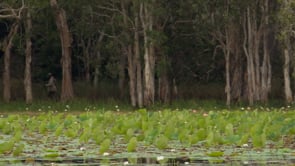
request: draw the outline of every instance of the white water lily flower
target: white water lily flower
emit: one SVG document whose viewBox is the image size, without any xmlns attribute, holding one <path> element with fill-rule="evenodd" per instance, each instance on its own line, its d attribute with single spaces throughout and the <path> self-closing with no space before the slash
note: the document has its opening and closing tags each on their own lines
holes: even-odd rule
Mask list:
<svg viewBox="0 0 295 166">
<path fill-rule="evenodd" d="M 183 164 L 188 165 L 189 165 L 189 162 L 186 162 Z"/>
<path fill-rule="evenodd" d="M 242 147 L 248 147 L 250 145 L 246 144 L 243 144 Z"/>
<path fill-rule="evenodd" d="M 174 149 L 169 150 L 172 152 L 173 152 L 177 151 Z"/>
<path fill-rule="evenodd" d="M 122 164 L 125 165 L 129 165 L 129 163 L 130 162 L 126 161 Z"/>
<path fill-rule="evenodd" d="M 107 152 L 104 152 L 103 155 L 104 156 L 108 156 L 111 155 Z"/>
<path fill-rule="evenodd" d="M 157 161 L 159 161 L 164 160 L 164 156 L 157 156 Z"/>
<path fill-rule="evenodd" d="M 80 147 L 81 152 L 82 151 L 86 150 L 86 148 L 84 147 Z"/>
</svg>

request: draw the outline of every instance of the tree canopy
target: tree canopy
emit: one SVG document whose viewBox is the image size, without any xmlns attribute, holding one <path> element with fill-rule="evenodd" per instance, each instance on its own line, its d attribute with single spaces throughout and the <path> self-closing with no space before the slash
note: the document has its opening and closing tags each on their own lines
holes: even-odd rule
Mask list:
<svg viewBox="0 0 295 166">
<path fill-rule="evenodd" d="M 251 105 L 257 102 L 267 103 L 270 98 L 285 99 L 288 103 L 293 101 L 292 95 L 294 76 L 294 39 L 294 1 L 285 0 L 251 0 L 247 1 L 239 0 L 184 1 L 168 0 L 157 1 L 153 0 L 91 0 L 85 1 L 75 0 L 71 1 L 61 0 L 57 1 L 57 6 L 53 5 L 54 0 L 32 0 L 12 1 L 0 2 L 0 53 L 2 77 L 3 86 L 2 90 L 4 101 L 10 102 L 10 98 L 14 99 L 29 98 L 17 89 L 22 88 L 21 81 L 32 79 L 32 85 L 26 83 L 26 89 L 32 86 L 32 94 L 35 98 L 44 97 L 42 85 L 46 80 L 47 73 L 52 72 L 60 81 L 61 101 L 67 101 L 75 97 L 98 98 L 110 97 L 123 100 L 127 99 L 134 106 L 142 107 L 151 105 L 157 102 L 168 103 L 177 99 L 207 99 L 211 98 L 224 100 L 228 104 L 239 102 L 247 102 Z M 28 26 L 28 18 L 32 25 Z M 26 74 L 22 72 L 26 69 Z"/>
</svg>

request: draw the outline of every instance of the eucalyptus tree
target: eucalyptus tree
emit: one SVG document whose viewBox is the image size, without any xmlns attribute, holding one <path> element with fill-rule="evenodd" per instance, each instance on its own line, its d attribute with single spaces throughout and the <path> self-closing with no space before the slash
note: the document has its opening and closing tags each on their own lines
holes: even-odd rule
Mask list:
<svg viewBox="0 0 295 166">
<path fill-rule="evenodd" d="M 26 44 L 25 57 L 25 61 L 24 80 L 25 98 L 27 104 L 32 103 L 33 99 L 32 86 L 31 66 L 32 58 L 32 35 L 31 37 L 32 31 L 32 21 L 31 12 L 29 7 L 27 7 L 25 18 L 25 40 Z"/>
<path fill-rule="evenodd" d="M 283 68 L 284 82 L 284 87 L 285 99 L 287 103 L 292 103 L 293 101 L 290 73 L 291 63 L 293 66 L 293 73 L 294 71 L 294 47 L 291 45 L 294 45 L 293 41 L 294 37 L 294 32 L 295 28 L 294 19 L 295 10 L 294 5 L 295 7 L 295 2 L 291 0 L 280 0 L 278 5 L 280 6 L 279 11 L 277 15 L 277 21 L 279 25 L 279 29 L 278 38 L 281 44 L 282 50 L 283 48 L 284 64 Z M 293 76 L 294 78 L 294 74 L 292 74 Z"/>
<path fill-rule="evenodd" d="M 86 1 L 88 2 L 82 1 L 76 0 L 78 1 L 71 1 L 74 3 L 68 3 L 64 2 L 63 6 L 66 8 L 68 16 L 70 29 L 73 37 L 74 43 L 73 47 L 74 51 L 73 55 L 77 58 L 82 61 L 83 65 L 82 71 L 83 69 L 84 79 L 89 83 L 91 79 L 91 73 L 94 73 L 93 78 L 94 76 L 94 86 L 98 86 L 97 85 L 99 70 L 99 63 L 101 56 L 101 45 L 104 38 L 105 18 L 101 17 L 109 14 L 105 13 L 102 14 L 97 6 L 103 2 L 101 1 Z"/>
<path fill-rule="evenodd" d="M 243 46 L 244 52 L 246 56 L 247 62 L 247 77 L 248 99 L 251 106 L 254 102 L 259 101 L 266 102 L 268 99 L 268 93 L 270 92 L 271 84 L 271 72 L 269 38 L 269 22 L 270 10 L 271 1 L 267 0 L 257 1 L 247 4 L 246 8 L 244 12 L 243 21 L 243 27 L 244 37 Z"/>
<path fill-rule="evenodd" d="M 140 41 L 140 33 L 142 30 L 140 25 L 139 12 L 139 0 L 132 1 L 118 0 L 113 0 L 115 1 L 101 3 L 98 8 L 102 10 L 100 15 L 105 15 L 107 19 L 106 23 L 111 25 L 112 31 L 108 33 L 106 31 L 106 36 L 111 39 L 115 42 L 119 43 L 121 50 L 120 59 L 120 78 L 119 82 L 123 83 L 122 82 L 122 78 L 125 75 L 123 74 L 125 67 L 124 59 L 127 59 L 127 67 L 129 79 L 129 93 L 131 105 L 141 107 L 143 106 L 143 94 L 142 69 Z"/>
<path fill-rule="evenodd" d="M 241 77 L 242 75 L 241 70 L 234 69 L 233 71 L 238 71 L 240 73 L 236 74 L 233 72 L 231 75 L 231 64 L 233 67 L 236 61 L 230 60 L 240 56 L 238 52 L 240 46 L 239 45 L 239 28 L 240 30 L 239 23 L 240 23 L 239 19 L 240 13 L 236 10 L 237 4 L 231 1 L 216 1 L 209 5 L 213 8 L 213 12 L 208 16 L 214 16 L 210 19 L 212 24 L 216 26 L 216 29 L 213 29 L 212 34 L 214 38 L 218 41 L 223 52 L 225 61 L 225 77 L 226 83 L 225 87 L 226 99 L 226 105 L 230 106 L 233 96 L 234 90 L 240 91 L 242 87 L 232 88 L 232 86 L 237 86 L 242 84 L 234 84 L 238 82 L 233 82 L 233 80 L 243 80 L 241 79 L 233 79 L 236 77 Z M 240 96 L 235 96 L 239 101 Z M 237 93 L 240 94 L 240 92 Z"/>
<path fill-rule="evenodd" d="M 167 41 L 168 39 L 167 34 L 168 24 L 173 24 L 173 11 L 169 8 L 173 7 L 174 2 L 168 1 L 161 1 L 148 0 L 144 1 L 139 1 L 139 13 L 140 21 L 143 33 L 142 32 L 143 42 L 143 51 L 144 67 L 143 71 L 144 89 L 144 105 L 149 106 L 155 103 L 156 97 L 156 81 L 158 81 L 158 99 L 163 102 L 167 103 L 170 99 L 170 81 L 168 74 L 170 64 L 170 60 L 168 54 L 168 50 Z"/>
<path fill-rule="evenodd" d="M 214 19 L 217 28 L 213 34 L 220 44 L 225 56 L 226 68 L 226 86 L 225 91 L 227 95 L 227 105 L 230 105 L 232 99 L 240 99 L 243 95 L 247 97 L 250 105 L 252 105 L 256 102 L 267 102 L 269 93 L 271 89 L 271 75 L 270 50 L 271 52 L 270 43 L 270 34 L 271 30 L 270 17 L 274 2 L 269 0 L 257 1 L 256 0 L 250 1 L 236 1 L 227 0 L 223 1 L 218 1 L 212 2 L 215 6 Z M 247 60 L 245 64 L 241 63 L 243 59 Z M 246 71 L 243 71 L 243 64 L 245 67 Z M 217 22 L 217 20 L 221 20 L 221 22 Z"/>
<path fill-rule="evenodd" d="M 4 47 L 4 61 L 3 82 L 3 98 L 5 102 L 9 102 L 11 98 L 10 71 L 10 65 L 11 49 L 13 46 L 13 40 L 15 36 L 17 33 L 19 27 L 19 23 L 22 16 L 22 13 L 25 7 L 24 0 L 22 0 L 21 4 L 11 1 L 1 2 L 0 5 L 0 19 L 9 19 L 13 20 L 13 22 L 10 28 L 9 34 L 8 35 L 4 41 L 3 47 Z"/>
<path fill-rule="evenodd" d="M 64 9 L 59 6 L 56 0 L 50 0 L 50 4 L 54 12 L 55 19 L 58 31 L 60 36 L 62 51 L 61 63 L 62 65 L 62 78 L 61 97 L 61 101 L 66 101 L 70 100 L 74 98 L 74 95 L 72 81 L 72 68 L 71 63 L 72 49 L 72 38 L 71 33 L 69 29 L 67 21 L 66 12 Z"/>
</svg>

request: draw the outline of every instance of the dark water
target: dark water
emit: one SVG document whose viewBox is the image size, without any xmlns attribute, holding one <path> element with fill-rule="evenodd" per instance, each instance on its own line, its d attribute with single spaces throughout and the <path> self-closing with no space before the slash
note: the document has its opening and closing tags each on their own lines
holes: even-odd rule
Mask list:
<svg viewBox="0 0 295 166">
<path fill-rule="evenodd" d="M 187 165 L 192 166 L 209 166 L 213 165 L 222 166 L 232 165 L 234 166 L 238 165 L 247 166 L 247 165 L 252 166 L 268 165 L 277 166 L 285 166 L 283 165 L 291 166 L 295 166 L 295 159 L 291 159 L 271 160 L 272 159 L 264 160 L 250 160 L 252 159 L 246 160 L 247 159 L 239 160 L 235 160 L 220 158 L 213 158 L 209 160 L 195 159 L 190 159 L 184 157 L 180 158 L 169 158 L 161 160 L 158 160 L 154 158 L 118 158 L 114 159 L 110 158 L 96 159 L 71 158 L 67 159 L 40 159 L 36 158 L 36 159 L 32 158 L 14 159 L 1 159 L 0 166 L 9 165 L 13 165 L 18 166 L 18 165 L 49 166 L 69 165 L 74 166 L 104 166 L 113 165 L 118 166 L 129 165 L 136 166 L 152 165 L 156 166 L 160 165 L 167 166 L 183 166 Z"/>
</svg>

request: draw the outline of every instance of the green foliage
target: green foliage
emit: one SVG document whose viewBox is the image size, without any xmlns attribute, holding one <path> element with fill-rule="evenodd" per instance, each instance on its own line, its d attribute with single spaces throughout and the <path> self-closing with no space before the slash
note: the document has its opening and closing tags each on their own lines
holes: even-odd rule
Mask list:
<svg viewBox="0 0 295 166">
<path fill-rule="evenodd" d="M 164 135 L 161 135 L 157 137 L 155 141 L 155 145 L 157 148 L 162 150 L 168 148 L 169 139 Z"/>
<path fill-rule="evenodd" d="M 127 145 L 127 151 L 130 152 L 135 152 L 136 150 L 136 149 L 138 142 L 136 137 L 132 137 L 129 141 Z"/>
<path fill-rule="evenodd" d="M 222 157 L 224 154 L 224 152 L 220 151 L 214 151 L 207 154 L 207 155 L 211 157 Z"/>
<path fill-rule="evenodd" d="M 99 149 L 99 153 L 102 154 L 108 151 L 111 145 L 111 140 L 107 138 L 107 139 L 104 140 L 100 145 Z"/>
<path fill-rule="evenodd" d="M 7 153 L 11 152 L 11 150 L 12 152 L 15 144 L 15 142 L 13 141 L 7 141 L 9 142 L 4 142 L 0 144 L 0 154 Z"/>
<path fill-rule="evenodd" d="M 13 156 L 20 156 L 20 155 L 23 151 L 25 149 L 25 145 L 24 144 L 20 144 L 16 146 L 13 152 Z"/>
<path fill-rule="evenodd" d="M 268 111 L 258 110 L 245 111 L 233 110 L 200 111 L 196 111 L 187 109 L 183 110 L 177 110 L 164 109 L 160 111 L 151 111 L 143 110 L 124 112 L 98 110 L 84 113 L 55 113 L 51 112 L 17 116 L 4 116 L 0 118 L 0 123 L 6 124 L 1 128 L 0 139 L 0 154 L 3 156 L 15 155 L 13 156 L 25 156 L 34 150 L 42 156 L 49 158 L 63 158 L 71 155 L 80 156 L 95 155 L 99 154 L 112 157 L 116 155 L 120 155 L 127 151 L 129 155 L 136 154 L 143 150 L 154 152 L 158 154 L 165 153 L 182 154 L 199 156 L 201 152 L 206 157 L 210 157 L 215 158 L 234 155 L 238 155 L 243 152 L 249 150 L 261 150 L 268 147 L 291 147 L 294 134 L 294 111 L 286 112 L 279 110 Z M 8 127 L 10 131 L 6 134 L 2 132 L 4 127 Z M 55 124 L 54 130 L 50 130 L 50 124 Z M 232 152 L 236 147 L 240 149 L 236 152 Z M 43 126 L 44 122 L 48 125 Z M 143 122 L 146 123 L 143 128 Z M 43 130 L 44 128 L 45 132 L 39 132 Z"/>
</svg>

